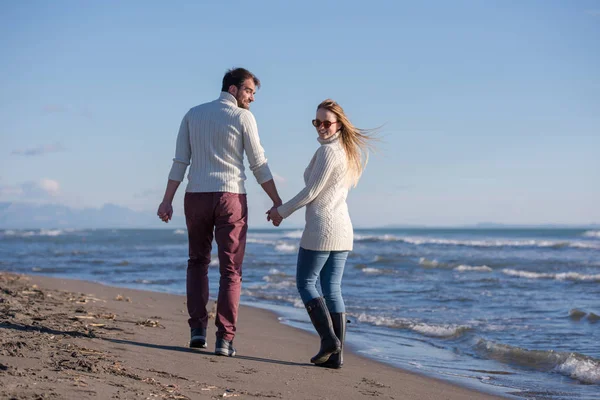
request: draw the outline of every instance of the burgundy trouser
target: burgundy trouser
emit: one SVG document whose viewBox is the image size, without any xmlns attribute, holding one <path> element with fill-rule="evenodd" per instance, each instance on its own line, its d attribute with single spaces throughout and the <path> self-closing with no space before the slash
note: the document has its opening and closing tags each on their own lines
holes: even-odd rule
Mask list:
<svg viewBox="0 0 600 400">
<path fill-rule="evenodd" d="M 220 278 L 216 317 L 217 337 L 232 341 L 235 335 L 242 277 L 242 266 L 245 250 L 247 230 L 247 202 L 245 194 L 218 192 L 208 193 L 185 193 L 184 205 L 189 241 L 189 257 L 187 271 L 187 305 L 189 316 L 188 324 L 192 328 L 206 328 L 208 321 L 207 305 L 209 296 L 208 270 L 211 254 L 213 235 L 216 239 L 220 269 Z"/>
</svg>

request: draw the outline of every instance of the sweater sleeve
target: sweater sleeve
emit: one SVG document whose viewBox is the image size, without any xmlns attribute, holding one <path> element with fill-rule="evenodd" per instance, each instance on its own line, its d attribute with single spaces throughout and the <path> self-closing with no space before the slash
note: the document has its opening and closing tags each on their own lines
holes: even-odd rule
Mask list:
<svg viewBox="0 0 600 400">
<path fill-rule="evenodd" d="M 191 148 L 189 134 L 189 128 L 187 120 L 187 113 L 182 120 L 176 142 L 176 150 L 175 155 L 168 179 L 180 182 L 184 179 L 186 169 L 190 165 L 191 153 Z"/>
<path fill-rule="evenodd" d="M 243 143 L 243 147 L 248 159 L 250 169 L 253 173 L 258 183 L 261 184 L 273 179 L 267 160 L 264 154 L 264 150 L 261 145 L 258 133 L 258 129 L 255 118 L 251 112 L 247 111 L 242 115 Z"/>
<path fill-rule="evenodd" d="M 282 217 L 286 218 L 300 208 L 305 206 L 315 199 L 320 192 L 324 189 L 330 177 L 334 172 L 336 164 L 336 156 L 335 151 L 326 146 L 322 146 L 317 150 L 315 162 L 306 186 L 297 195 L 287 202 L 280 206 L 277 210 Z"/>
</svg>

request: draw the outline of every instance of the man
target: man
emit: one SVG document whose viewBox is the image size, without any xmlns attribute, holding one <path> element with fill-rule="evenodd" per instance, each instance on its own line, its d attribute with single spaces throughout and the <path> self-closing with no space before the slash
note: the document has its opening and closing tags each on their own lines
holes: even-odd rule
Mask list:
<svg viewBox="0 0 600 400">
<path fill-rule="evenodd" d="M 217 243 L 220 268 L 220 279 L 217 306 L 215 355 L 234 356 L 233 339 L 235 335 L 242 277 L 242 264 L 245 250 L 247 229 L 247 204 L 244 183 L 246 177 L 244 172 L 243 155 L 247 155 L 249 166 L 256 179 L 276 207 L 282 204 L 260 142 L 256 122 L 249 108 L 261 81 L 245 68 L 228 70 L 223 79 L 222 91 L 218 99 L 192 108 L 183 118 L 177 138 L 175 155 L 164 197 L 156 213 L 162 221 L 168 222 L 173 214 L 172 201 L 177 189 L 185 174 L 186 168 L 190 166 L 184 204 L 189 241 L 189 257 L 187 271 L 187 304 L 191 334 L 190 348 L 206 348 L 206 330 L 208 321 L 207 306 L 209 294 L 208 270 L 214 234 Z"/>
</svg>

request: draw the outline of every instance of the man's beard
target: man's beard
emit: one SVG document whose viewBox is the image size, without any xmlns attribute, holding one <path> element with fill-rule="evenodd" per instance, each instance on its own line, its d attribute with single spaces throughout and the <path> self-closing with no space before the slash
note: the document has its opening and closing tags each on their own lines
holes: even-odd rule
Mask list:
<svg viewBox="0 0 600 400">
<path fill-rule="evenodd" d="M 236 97 L 237 102 L 239 107 L 245 109 L 249 110 L 249 103 L 246 107 L 242 101 L 241 98 Z"/>
</svg>

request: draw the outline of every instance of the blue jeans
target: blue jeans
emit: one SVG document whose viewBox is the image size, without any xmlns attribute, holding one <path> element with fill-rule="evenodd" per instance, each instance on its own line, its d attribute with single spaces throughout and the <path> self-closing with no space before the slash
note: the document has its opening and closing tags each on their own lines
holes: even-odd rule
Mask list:
<svg viewBox="0 0 600 400">
<path fill-rule="evenodd" d="M 341 282 L 346 260 L 350 251 L 318 251 L 308 250 L 300 247 L 298 255 L 296 279 L 298 291 L 304 304 L 313 299 L 320 297 L 316 287 L 317 278 L 320 278 L 322 292 L 328 308 L 331 313 L 341 313 L 345 312 L 345 306 L 341 292 Z"/>
</svg>

